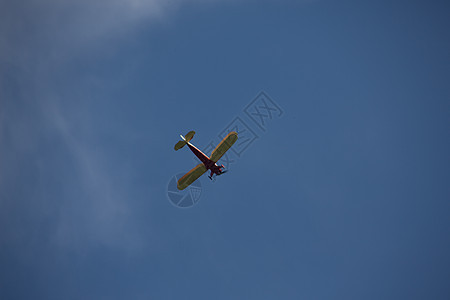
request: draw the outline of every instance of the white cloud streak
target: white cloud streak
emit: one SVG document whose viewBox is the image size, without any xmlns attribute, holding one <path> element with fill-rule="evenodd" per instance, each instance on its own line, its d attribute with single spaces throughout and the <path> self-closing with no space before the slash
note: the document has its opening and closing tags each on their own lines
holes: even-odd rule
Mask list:
<svg viewBox="0 0 450 300">
<path fill-rule="evenodd" d="M 3 62 L 28 63 L 36 63 L 36 51 L 40 49 L 39 54 L 51 59 L 61 59 L 61 52 L 63 58 L 93 44 L 102 43 L 111 38 L 115 38 L 133 31 L 140 24 L 150 25 L 155 22 L 165 22 L 172 13 L 186 5 L 202 5 L 208 3 L 219 2 L 223 0 L 127 0 L 123 1 L 117 0 L 68 0 L 64 1 L 56 0 L 26 0 L 24 1 L 3 1 L 0 5 L 0 58 Z"/>
<path fill-rule="evenodd" d="M 30 0 L 18 2 L 1 2 L 0 7 L 0 118 L 0 167 L 0 189 L 12 183 L 19 185 L 12 173 L 30 172 L 29 167 L 21 167 L 21 161 L 30 156 L 41 161 L 38 152 L 42 139 L 55 134 L 66 146 L 67 151 L 77 167 L 74 171 L 75 182 L 63 183 L 64 198 L 58 204 L 57 227 L 51 239 L 57 246 L 84 251 L 81 245 L 91 242 L 108 247 L 123 248 L 126 252 L 142 249 L 144 237 L 140 237 L 130 215 L 130 209 L 126 201 L 126 191 L 115 184 L 116 180 L 102 162 L 103 153 L 90 141 L 95 140 L 95 128 L 90 133 L 83 131 L 85 139 L 74 133 L 80 129 L 75 117 L 84 111 L 68 111 L 60 108 L 66 103 L 77 99 L 63 99 L 64 91 L 56 89 L 52 81 L 64 63 L 90 47 L 131 32 L 141 24 L 164 21 L 169 14 L 186 4 L 207 3 L 199 0 L 131 0 L 127 1 L 109 0 L 87 0 L 69 1 L 47 0 Z M 37 164 L 39 171 L 38 176 L 48 176 L 48 160 Z M 22 194 L 16 190 L 9 190 L 9 198 L 27 197 L 28 193 Z M 37 206 L 40 218 L 48 218 L 48 209 Z M 15 233 L 9 232 L 0 237 L 3 241 Z M 5 199 L 0 199 L 0 206 L 7 210 Z M 31 203 L 32 199 L 11 199 Z M 56 205 L 40 199 L 43 205 Z M 16 87 L 7 86 L 6 82 L 14 82 Z M 48 196 L 44 191 L 39 195 L 43 198 Z M 3 222 L 8 222 L 6 215 Z"/>
</svg>

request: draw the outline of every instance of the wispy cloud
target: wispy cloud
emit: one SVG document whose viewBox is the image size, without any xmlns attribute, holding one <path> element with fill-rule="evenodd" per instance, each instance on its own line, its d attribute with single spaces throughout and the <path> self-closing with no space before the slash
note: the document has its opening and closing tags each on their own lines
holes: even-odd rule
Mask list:
<svg viewBox="0 0 450 300">
<path fill-rule="evenodd" d="M 15 98 L 18 102 L 2 106 L 0 117 L 0 209 L 0 245 L 26 245 L 33 241 L 47 241 L 60 248 L 83 252 L 92 246 L 114 247 L 129 252 L 139 251 L 143 247 L 144 239 L 139 236 L 137 224 L 131 214 L 127 192 L 130 188 L 126 181 L 119 185 L 120 180 L 127 179 L 121 173 L 121 164 L 106 158 L 105 148 L 100 148 L 94 141 L 100 134 L 94 129 L 86 130 L 76 115 L 83 115 L 82 107 L 76 110 L 62 109 L 58 92 L 47 92 L 40 90 L 24 95 L 25 100 Z M 51 229 L 44 232 L 36 229 L 48 223 L 54 224 Z M 38 103 L 29 100 L 30 95 L 38 96 Z M 88 113 L 84 119 L 91 118 Z"/>
<path fill-rule="evenodd" d="M 223 0 L 127 0 L 123 1 L 117 0 L 71 0 L 67 1 L 49 0 L 27 0 L 23 1 L 3 1 L 0 5 L 0 59 L 2 63 L 11 62 L 18 64 L 24 63 L 31 64 L 37 63 L 37 56 L 41 59 L 60 59 L 92 44 L 102 43 L 111 38 L 115 38 L 133 31 L 139 25 L 165 21 L 175 11 L 187 5 L 201 5 L 207 3 L 225 1 Z"/>
<path fill-rule="evenodd" d="M 131 32 L 141 24 L 163 21 L 175 10 L 186 4 L 201 4 L 209 1 L 189 0 L 131 0 L 127 1 L 109 0 L 87 1 L 28 0 L 24 1 L 4 1 L 0 3 L 0 193 L 0 209 L 12 212 L 11 206 L 22 202 L 25 208 L 14 213 L 23 214 L 19 219 L 5 213 L 2 218 L 3 228 L 0 232 L 0 244 L 13 236 L 18 236 L 14 230 L 29 229 L 21 238 L 25 240 L 35 239 L 26 219 L 34 215 L 32 222 L 45 223 L 45 219 L 53 219 L 56 227 L 48 239 L 59 246 L 77 249 L 88 243 L 121 248 L 131 252 L 143 247 L 144 238 L 139 236 L 136 224 L 130 216 L 130 208 L 127 202 L 127 185 L 118 186 L 120 165 L 114 175 L 106 164 L 104 149 L 94 143 L 98 134 L 94 128 L 85 128 L 77 117 L 81 115 L 87 123 L 93 124 L 92 115 L 76 104 L 76 97 L 68 97 L 63 88 L 51 82 L 60 74 L 66 60 L 71 59 L 90 47 Z M 59 149 L 65 159 L 69 157 L 73 164 L 65 162 L 55 162 L 56 158 L 42 152 L 56 153 L 55 147 Z M 63 180 L 47 179 L 55 174 L 68 177 Z M 58 190 L 57 196 L 48 194 L 47 188 Z M 71 170 L 57 170 L 58 167 Z M 51 197 L 60 199 L 49 201 Z"/>
<path fill-rule="evenodd" d="M 64 195 L 68 198 L 60 208 L 60 212 L 55 240 L 60 246 L 77 247 L 87 242 L 107 246 L 118 247 L 130 251 L 140 249 L 142 240 L 135 234 L 136 228 L 127 205 L 126 186 L 122 187 L 115 185 L 115 179 L 104 165 L 103 153 L 87 141 L 92 140 L 92 136 L 81 140 L 79 134 L 74 134 L 68 119 L 59 108 L 57 104 L 54 103 L 46 106 L 46 119 L 57 132 L 62 139 L 75 163 L 76 167 L 73 171 L 77 182 L 67 185 Z M 75 189 L 82 189 L 78 193 Z M 91 135 L 96 137 L 95 132 Z M 73 205 L 72 201 L 77 202 Z"/>
</svg>

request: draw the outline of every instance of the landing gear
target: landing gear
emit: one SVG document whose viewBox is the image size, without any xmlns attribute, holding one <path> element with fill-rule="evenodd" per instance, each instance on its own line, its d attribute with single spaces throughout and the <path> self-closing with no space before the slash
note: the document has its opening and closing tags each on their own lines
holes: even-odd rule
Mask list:
<svg viewBox="0 0 450 300">
<path fill-rule="evenodd" d="M 211 172 L 209 176 L 208 177 L 210 180 L 214 182 L 216 179 L 216 177 L 221 175 L 227 172 L 229 170 L 222 170 L 225 168 L 222 164 L 221 167 L 217 168 L 219 169 L 214 171 L 212 169 Z"/>
<path fill-rule="evenodd" d="M 227 172 L 228 172 L 228 170 L 224 170 L 219 173 L 221 174 L 218 174 L 218 176 L 223 174 Z"/>
</svg>

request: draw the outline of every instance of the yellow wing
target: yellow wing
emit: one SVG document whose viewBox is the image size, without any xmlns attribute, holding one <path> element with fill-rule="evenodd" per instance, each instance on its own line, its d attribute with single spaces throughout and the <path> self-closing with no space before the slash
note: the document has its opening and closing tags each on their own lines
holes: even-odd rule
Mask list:
<svg viewBox="0 0 450 300">
<path fill-rule="evenodd" d="M 217 162 L 225 153 L 236 141 L 238 137 L 237 133 L 233 131 L 226 136 L 212 152 L 210 158 L 213 162 Z"/>
<path fill-rule="evenodd" d="M 201 163 L 195 167 L 178 180 L 177 186 L 179 190 L 183 190 L 191 184 L 207 171 L 206 166 L 202 163 Z"/>
</svg>

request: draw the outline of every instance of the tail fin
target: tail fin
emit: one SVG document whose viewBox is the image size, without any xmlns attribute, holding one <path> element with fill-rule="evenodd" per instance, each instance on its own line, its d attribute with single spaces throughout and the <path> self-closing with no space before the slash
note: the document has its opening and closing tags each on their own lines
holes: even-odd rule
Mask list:
<svg viewBox="0 0 450 300">
<path fill-rule="evenodd" d="M 181 135 L 180 136 L 182 139 L 182 141 L 177 142 L 174 148 L 175 150 L 176 151 L 184 147 L 193 137 L 195 133 L 195 131 L 190 131 L 187 135 L 186 133 L 186 137 L 185 137 Z"/>
</svg>

